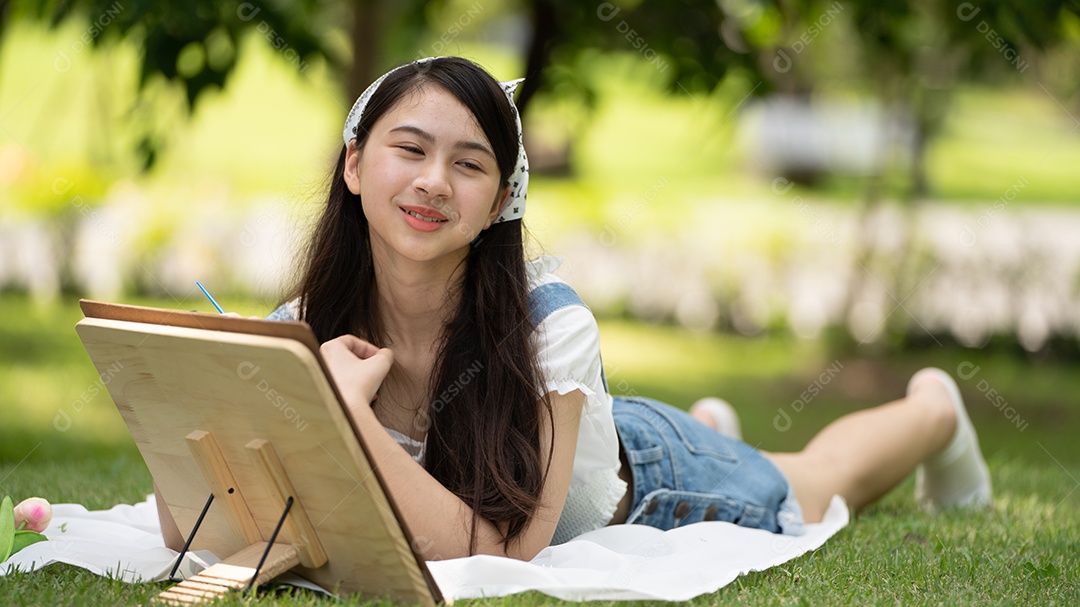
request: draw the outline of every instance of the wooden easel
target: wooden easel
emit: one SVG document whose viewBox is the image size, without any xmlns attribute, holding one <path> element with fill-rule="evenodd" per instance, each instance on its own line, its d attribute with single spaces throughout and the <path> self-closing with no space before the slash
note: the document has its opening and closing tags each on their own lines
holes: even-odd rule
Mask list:
<svg viewBox="0 0 1080 607">
<path fill-rule="evenodd" d="M 205 549 L 227 558 L 158 595 L 157 602 L 187 604 L 212 600 L 228 592 L 253 588 L 289 570 L 339 594 L 361 593 L 431 606 L 443 600 L 398 513 L 377 470 L 372 468 L 359 431 L 352 424 L 323 365 L 314 336 L 303 323 L 280 323 L 83 301 L 86 317 L 75 326 L 154 478 L 160 494 L 181 531 L 191 529 L 185 549 Z"/>
<path fill-rule="evenodd" d="M 318 568 L 327 562 L 328 557 L 302 504 L 296 498 L 297 493 L 271 443 L 263 439 L 256 439 L 245 445 L 260 472 L 263 488 L 282 504 L 283 514 L 271 537 L 264 541 L 247 504 L 235 489 L 236 482 L 212 434 L 201 429 L 187 434 L 186 440 L 207 482 L 214 489 L 204 508 L 205 512 L 216 497 L 225 503 L 227 517 L 237 531 L 245 536 L 250 543 L 246 548 L 158 595 L 157 600 L 170 604 L 189 604 L 213 599 L 233 590 L 251 589 L 301 564 L 306 567 Z M 294 541 L 289 545 L 274 542 L 283 524 Z M 182 560 L 186 548 L 178 557 L 176 565 Z M 197 532 L 199 521 L 191 535 Z"/>
</svg>

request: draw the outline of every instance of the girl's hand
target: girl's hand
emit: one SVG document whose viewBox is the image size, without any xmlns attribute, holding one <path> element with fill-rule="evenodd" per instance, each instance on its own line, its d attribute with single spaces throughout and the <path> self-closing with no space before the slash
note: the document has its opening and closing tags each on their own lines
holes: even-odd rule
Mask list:
<svg viewBox="0 0 1080 607">
<path fill-rule="evenodd" d="M 320 351 L 334 381 L 350 409 L 370 406 L 383 380 L 389 371 L 393 362 L 393 355 L 391 349 L 377 347 L 352 335 L 344 335 L 321 344 Z"/>
<path fill-rule="evenodd" d="M 238 318 L 245 318 L 238 313 L 232 312 L 226 312 L 222 315 Z M 249 316 L 245 317 L 249 319 L 261 320 L 264 318 L 260 316 Z"/>
</svg>

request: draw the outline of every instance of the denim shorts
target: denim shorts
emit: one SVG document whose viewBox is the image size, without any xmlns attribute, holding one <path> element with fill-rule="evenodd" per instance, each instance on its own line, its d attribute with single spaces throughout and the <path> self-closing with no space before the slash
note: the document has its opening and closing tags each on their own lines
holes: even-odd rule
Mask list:
<svg viewBox="0 0 1080 607">
<path fill-rule="evenodd" d="M 615 396 L 613 406 L 613 416 L 623 451 L 632 473 L 633 497 L 627 523 L 643 524 L 666 530 L 700 521 L 718 520 L 789 535 L 803 534 L 803 516 L 788 481 L 774 464 L 754 448 L 705 426 L 682 410 L 654 400 L 637 397 Z"/>
</svg>

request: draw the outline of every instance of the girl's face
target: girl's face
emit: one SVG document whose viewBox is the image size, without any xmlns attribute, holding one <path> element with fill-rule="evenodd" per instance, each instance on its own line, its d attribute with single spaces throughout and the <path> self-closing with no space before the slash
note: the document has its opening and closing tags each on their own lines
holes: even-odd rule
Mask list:
<svg viewBox="0 0 1080 607">
<path fill-rule="evenodd" d="M 421 262 L 447 259 L 456 263 L 465 257 L 472 240 L 492 223 L 509 194 L 509 188 L 500 188 L 500 175 L 491 145 L 472 113 L 455 97 L 440 86 L 427 85 L 400 99 L 393 108 L 377 120 L 362 151 L 350 143 L 343 176 L 351 192 L 360 195 L 364 212 L 368 221 L 373 250 Z"/>
</svg>

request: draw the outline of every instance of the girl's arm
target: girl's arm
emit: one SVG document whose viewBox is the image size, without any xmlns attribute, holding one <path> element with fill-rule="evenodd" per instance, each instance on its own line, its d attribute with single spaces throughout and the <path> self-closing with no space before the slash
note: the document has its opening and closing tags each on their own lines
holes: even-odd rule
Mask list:
<svg viewBox="0 0 1080 607">
<path fill-rule="evenodd" d="M 414 548 L 426 561 L 468 556 L 473 509 L 437 481 L 385 431 L 371 409 L 370 402 L 378 386 L 365 379 L 364 354 L 371 354 L 376 348 L 352 336 L 344 336 L 324 344 L 322 352 L 334 378 L 346 401 L 346 405 L 369 450 L 373 463 L 392 484 L 387 488 L 414 537 Z M 549 395 L 554 417 L 554 448 L 549 469 L 547 448 L 551 440 L 551 425 L 545 410 L 541 420 L 542 467 L 548 470 L 541 496 L 540 508 L 522 535 L 506 549 L 503 545 L 497 524 L 482 518 L 478 520 L 476 553 L 497 555 L 529 560 L 550 544 L 568 492 L 585 395 L 576 390 L 562 396 L 554 392 Z"/>
</svg>

